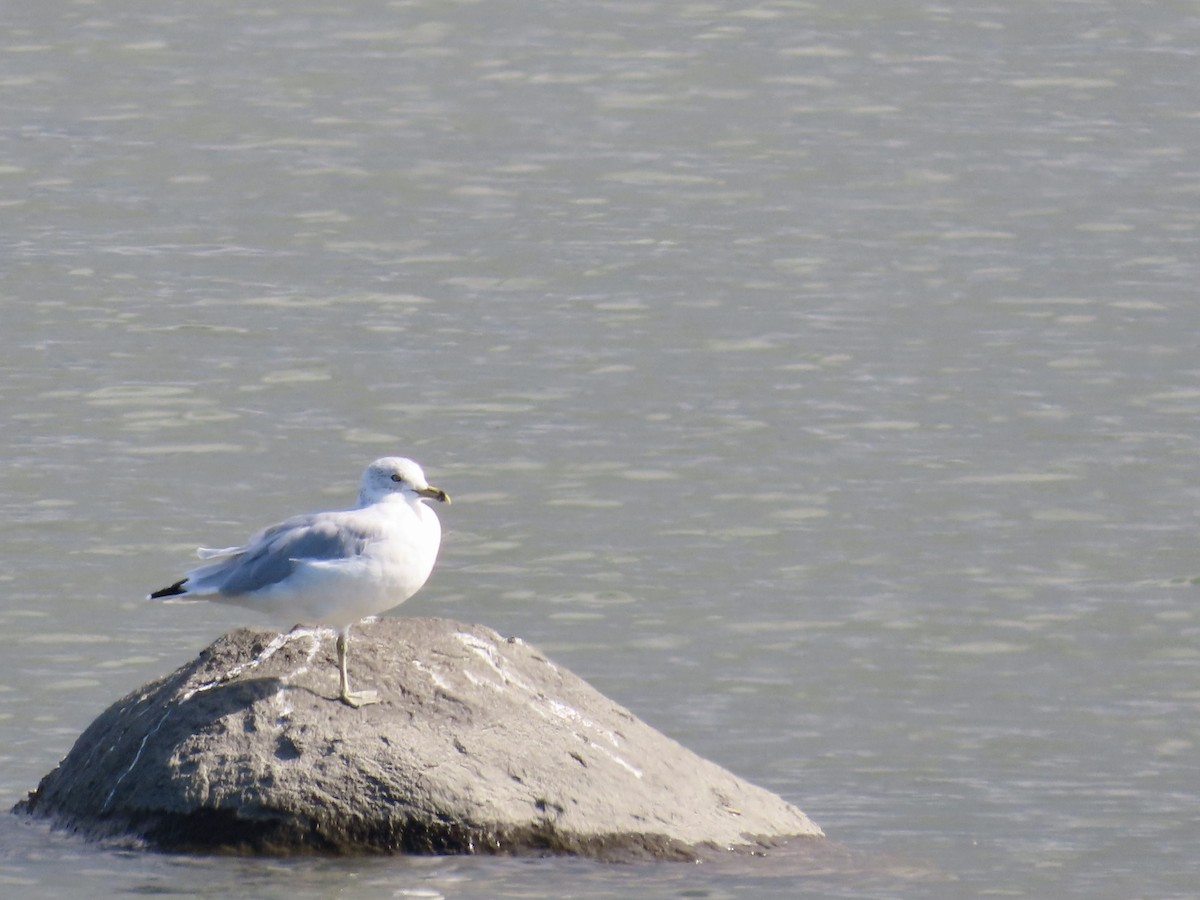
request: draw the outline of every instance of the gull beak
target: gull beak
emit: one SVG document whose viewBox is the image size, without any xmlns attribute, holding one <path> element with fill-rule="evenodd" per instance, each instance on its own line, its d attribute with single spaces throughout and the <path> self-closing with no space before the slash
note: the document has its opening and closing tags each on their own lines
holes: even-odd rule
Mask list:
<svg viewBox="0 0 1200 900">
<path fill-rule="evenodd" d="M 418 496 L 439 501 L 450 505 L 451 501 L 449 496 L 445 491 L 428 485 L 427 487 L 416 491 Z"/>
</svg>

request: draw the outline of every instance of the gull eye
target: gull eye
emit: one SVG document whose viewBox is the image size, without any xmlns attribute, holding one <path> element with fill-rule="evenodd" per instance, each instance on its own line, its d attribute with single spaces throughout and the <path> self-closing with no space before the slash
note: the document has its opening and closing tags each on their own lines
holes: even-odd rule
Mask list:
<svg viewBox="0 0 1200 900">
<path fill-rule="evenodd" d="M 392 474 L 390 477 L 393 482 L 401 482 L 405 479 L 399 474 Z"/>
</svg>

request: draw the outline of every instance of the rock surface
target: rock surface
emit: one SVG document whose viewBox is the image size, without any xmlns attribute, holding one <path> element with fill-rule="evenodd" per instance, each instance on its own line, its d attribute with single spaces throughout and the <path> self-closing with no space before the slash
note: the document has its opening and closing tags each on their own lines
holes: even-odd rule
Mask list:
<svg viewBox="0 0 1200 900">
<path fill-rule="evenodd" d="M 338 701 L 333 632 L 308 630 L 277 638 L 274 632 L 240 629 L 218 640 L 188 664 L 115 703 L 84 732 L 63 762 L 16 808 L 94 837 L 130 837 L 159 849 L 259 853 L 361 853 L 365 852 L 575 854 L 607 859 L 654 858 L 690 859 L 725 850 L 759 851 L 793 837 L 822 835 L 802 812 L 770 792 L 749 784 L 662 735 L 520 640 L 448 620 L 389 618 L 355 627 L 349 652 L 353 684 L 379 690 L 383 703 L 352 710 Z"/>
</svg>

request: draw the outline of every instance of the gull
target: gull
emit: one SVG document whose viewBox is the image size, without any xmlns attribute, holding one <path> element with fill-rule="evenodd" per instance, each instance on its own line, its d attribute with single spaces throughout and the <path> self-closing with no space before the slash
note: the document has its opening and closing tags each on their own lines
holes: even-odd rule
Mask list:
<svg viewBox="0 0 1200 900">
<path fill-rule="evenodd" d="M 404 602 L 422 587 L 432 571 L 440 545 L 441 529 L 438 517 L 425 501 L 451 502 L 446 492 L 429 485 L 419 464 L 404 457 L 384 457 L 368 465 L 362 476 L 355 508 L 295 516 L 255 533 L 243 546 L 197 550 L 197 557 L 211 561 L 188 572 L 180 581 L 150 594 L 149 599 L 213 601 L 252 609 L 291 623 L 332 626 L 338 629 L 337 647 L 341 701 L 354 708 L 379 701 L 377 691 L 351 691 L 347 673 L 349 626 L 367 617 L 377 615 Z"/>
</svg>

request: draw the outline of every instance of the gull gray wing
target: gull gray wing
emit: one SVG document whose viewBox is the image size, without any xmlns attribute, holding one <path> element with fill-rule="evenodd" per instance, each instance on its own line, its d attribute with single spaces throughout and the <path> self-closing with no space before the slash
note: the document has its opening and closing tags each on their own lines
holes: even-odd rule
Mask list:
<svg viewBox="0 0 1200 900">
<path fill-rule="evenodd" d="M 208 588 L 228 596 L 249 594 L 283 581 L 295 571 L 298 563 L 305 561 L 329 561 L 357 557 L 381 533 L 350 513 L 324 513 L 315 515 L 295 517 L 265 530 L 254 536 L 241 551 L 232 556 L 196 570 L 191 576 L 199 589 Z"/>
</svg>

